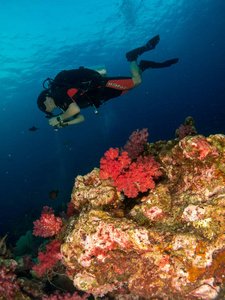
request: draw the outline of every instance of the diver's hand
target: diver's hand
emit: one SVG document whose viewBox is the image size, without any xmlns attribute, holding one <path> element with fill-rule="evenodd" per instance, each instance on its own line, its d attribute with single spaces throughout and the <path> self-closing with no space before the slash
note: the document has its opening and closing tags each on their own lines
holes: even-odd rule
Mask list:
<svg viewBox="0 0 225 300">
<path fill-rule="evenodd" d="M 63 123 L 59 123 L 59 124 L 54 126 L 54 131 L 58 131 L 58 129 L 62 128 L 69 125 L 68 122 L 61 122 Z"/>
<path fill-rule="evenodd" d="M 49 120 L 49 125 L 54 127 L 55 126 L 59 124 L 59 120 L 58 122 L 57 117 L 54 117 Z"/>
<path fill-rule="evenodd" d="M 61 122 L 63 123 L 59 123 L 57 126 L 57 128 L 61 128 L 65 127 L 69 125 L 68 122 Z"/>
</svg>

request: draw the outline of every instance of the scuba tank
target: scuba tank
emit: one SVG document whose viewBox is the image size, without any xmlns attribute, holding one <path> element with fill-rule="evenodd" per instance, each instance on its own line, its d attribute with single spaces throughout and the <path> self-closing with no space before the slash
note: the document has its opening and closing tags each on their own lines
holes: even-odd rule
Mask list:
<svg viewBox="0 0 225 300">
<path fill-rule="evenodd" d="M 93 70 L 97 72 L 103 77 L 107 77 L 107 72 L 106 67 L 103 63 L 103 65 L 93 66 L 89 68 L 89 69 Z"/>
</svg>

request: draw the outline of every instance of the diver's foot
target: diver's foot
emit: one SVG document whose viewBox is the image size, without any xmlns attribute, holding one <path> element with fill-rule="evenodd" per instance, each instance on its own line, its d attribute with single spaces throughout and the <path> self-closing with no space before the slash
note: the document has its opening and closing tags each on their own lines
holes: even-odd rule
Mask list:
<svg viewBox="0 0 225 300">
<path fill-rule="evenodd" d="M 129 62 L 137 60 L 138 57 L 145 52 L 150 50 L 154 49 L 157 44 L 158 44 L 159 40 L 160 40 L 159 35 L 157 35 L 148 41 L 146 45 L 135 49 L 130 51 L 127 54 L 126 52 L 126 57 Z"/>
<path fill-rule="evenodd" d="M 177 58 L 169 60 L 168 60 L 164 62 L 160 63 L 151 61 L 143 60 L 140 61 L 139 68 L 140 68 L 142 72 L 143 71 L 150 68 L 162 68 L 171 66 L 171 65 L 176 63 L 180 60 Z"/>
</svg>

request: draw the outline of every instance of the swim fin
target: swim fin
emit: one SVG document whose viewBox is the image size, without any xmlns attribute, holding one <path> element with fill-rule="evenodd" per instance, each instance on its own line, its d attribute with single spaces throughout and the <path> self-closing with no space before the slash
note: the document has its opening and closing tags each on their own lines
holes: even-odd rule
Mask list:
<svg viewBox="0 0 225 300">
<path fill-rule="evenodd" d="M 158 43 L 160 39 L 159 34 L 148 41 L 146 45 L 135 49 L 130 51 L 127 54 L 126 52 L 126 57 L 129 62 L 137 60 L 138 57 L 145 52 L 151 50 L 155 48 L 155 47 Z"/>
<path fill-rule="evenodd" d="M 154 49 L 155 47 L 158 43 L 160 39 L 159 35 L 156 35 L 156 36 L 149 40 L 146 45 L 147 49 L 150 50 Z"/>
<path fill-rule="evenodd" d="M 150 68 L 162 68 L 171 66 L 171 65 L 176 63 L 180 60 L 177 58 L 169 60 L 168 60 L 164 62 L 160 63 L 151 61 L 143 60 L 140 61 L 139 68 L 140 68 L 142 72 L 143 71 Z"/>
</svg>

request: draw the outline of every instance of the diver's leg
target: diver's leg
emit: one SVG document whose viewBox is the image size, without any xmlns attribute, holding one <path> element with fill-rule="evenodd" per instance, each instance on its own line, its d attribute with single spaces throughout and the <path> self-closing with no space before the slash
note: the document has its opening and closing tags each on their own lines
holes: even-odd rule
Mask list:
<svg viewBox="0 0 225 300">
<path fill-rule="evenodd" d="M 162 68 L 171 66 L 173 64 L 177 63 L 179 59 L 177 58 L 169 60 L 168 60 L 164 62 L 160 63 L 151 61 L 143 60 L 140 61 L 139 67 L 142 72 L 147 69 L 152 68 Z"/>
<path fill-rule="evenodd" d="M 138 65 L 136 60 L 135 60 L 130 63 L 130 68 L 132 76 L 133 84 L 134 82 L 134 87 L 138 86 L 142 81 L 142 77 L 141 76 L 142 72 Z"/>
<path fill-rule="evenodd" d="M 154 37 L 147 42 L 146 45 L 143 46 L 135 49 L 126 53 L 126 57 L 129 62 L 131 62 L 135 60 L 142 54 L 147 51 L 154 49 L 157 44 L 158 44 L 159 40 L 160 40 L 159 35 L 158 35 Z"/>
</svg>

